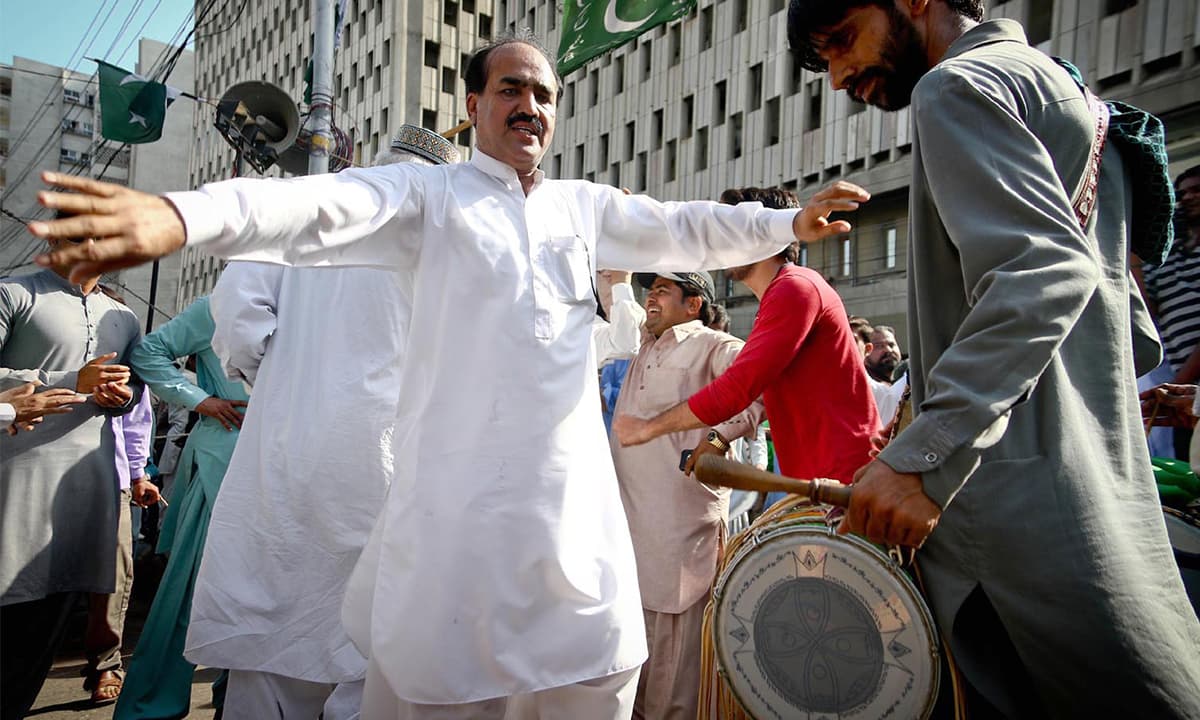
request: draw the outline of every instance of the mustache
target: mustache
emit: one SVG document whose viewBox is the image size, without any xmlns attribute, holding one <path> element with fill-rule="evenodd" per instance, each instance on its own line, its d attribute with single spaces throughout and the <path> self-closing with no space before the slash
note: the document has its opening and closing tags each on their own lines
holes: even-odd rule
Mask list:
<svg viewBox="0 0 1200 720">
<path fill-rule="evenodd" d="M 506 121 L 506 126 L 510 128 L 515 124 L 519 122 L 523 122 L 531 124 L 539 135 L 544 134 L 545 130 L 543 123 L 536 117 L 530 114 L 518 113 L 509 117 Z"/>
</svg>

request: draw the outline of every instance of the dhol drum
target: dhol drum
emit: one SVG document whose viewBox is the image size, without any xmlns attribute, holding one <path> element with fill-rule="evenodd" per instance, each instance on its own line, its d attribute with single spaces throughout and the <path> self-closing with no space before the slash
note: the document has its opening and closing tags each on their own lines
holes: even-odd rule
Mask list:
<svg viewBox="0 0 1200 720">
<path fill-rule="evenodd" d="M 941 663 L 938 640 L 929 610 L 910 579 L 888 554 L 858 537 L 837 535 L 834 530 L 840 512 L 790 496 L 765 513 L 740 535 L 732 539 L 705 618 L 705 677 L 701 696 L 702 715 L 723 720 L 740 717 L 806 719 L 928 718 L 937 698 Z"/>
<path fill-rule="evenodd" d="M 1163 509 L 1169 538 L 1186 591 L 1196 613 L 1200 617 L 1200 520 L 1195 515 L 1164 507 Z"/>
<path fill-rule="evenodd" d="M 738 490 L 733 490 L 730 497 L 728 530 L 730 537 L 746 529 L 750 523 L 750 513 L 759 498 L 758 492 Z"/>
</svg>

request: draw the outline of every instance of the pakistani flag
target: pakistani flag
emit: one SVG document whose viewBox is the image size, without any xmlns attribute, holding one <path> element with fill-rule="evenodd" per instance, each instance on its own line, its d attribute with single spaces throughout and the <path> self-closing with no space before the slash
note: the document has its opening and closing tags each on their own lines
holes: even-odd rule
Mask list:
<svg viewBox="0 0 1200 720">
<path fill-rule="evenodd" d="M 596 57 L 657 26 L 683 16 L 695 7 L 695 0 L 565 0 L 562 36 L 559 49 L 558 70 L 564 76 Z"/>
<path fill-rule="evenodd" d="M 158 140 L 161 136 L 167 107 L 180 94 L 179 90 L 147 79 L 97 59 L 99 72 L 102 136 L 113 141 L 125 143 L 146 143 Z"/>
</svg>

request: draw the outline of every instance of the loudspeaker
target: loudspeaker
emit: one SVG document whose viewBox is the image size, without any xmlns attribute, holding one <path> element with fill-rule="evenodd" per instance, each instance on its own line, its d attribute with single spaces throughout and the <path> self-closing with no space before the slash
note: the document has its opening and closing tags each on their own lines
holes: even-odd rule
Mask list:
<svg viewBox="0 0 1200 720">
<path fill-rule="evenodd" d="M 301 127 L 294 144 L 282 151 L 279 155 L 277 163 L 280 168 L 295 175 L 304 175 L 308 173 L 309 154 L 312 131 L 305 126 L 309 117 L 306 113 L 301 120 Z M 351 162 L 352 149 L 348 135 L 338 127 L 331 125 L 332 145 L 329 150 L 329 173 L 335 173 L 350 166 Z"/>
<path fill-rule="evenodd" d="M 277 161 L 279 154 L 294 143 L 300 128 L 300 117 L 295 103 L 281 88 L 269 83 L 258 81 L 248 81 L 234 85 L 226 91 L 219 102 L 214 123 L 217 129 L 234 148 L 240 151 L 244 159 L 261 174 Z"/>
</svg>

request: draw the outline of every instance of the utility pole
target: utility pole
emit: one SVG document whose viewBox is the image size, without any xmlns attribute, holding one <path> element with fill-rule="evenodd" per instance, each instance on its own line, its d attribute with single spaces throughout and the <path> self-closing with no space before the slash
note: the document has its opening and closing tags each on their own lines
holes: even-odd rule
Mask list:
<svg viewBox="0 0 1200 720">
<path fill-rule="evenodd" d="M 313 0 L 314 28 L 312 98 L 308 122 L 311 133 L 308 175 L 328 173 L 330 153 L 333 139 L 331 128 L 332 120 L 332 93 L 335 10 L 335 0 Z"/>
</svg>

